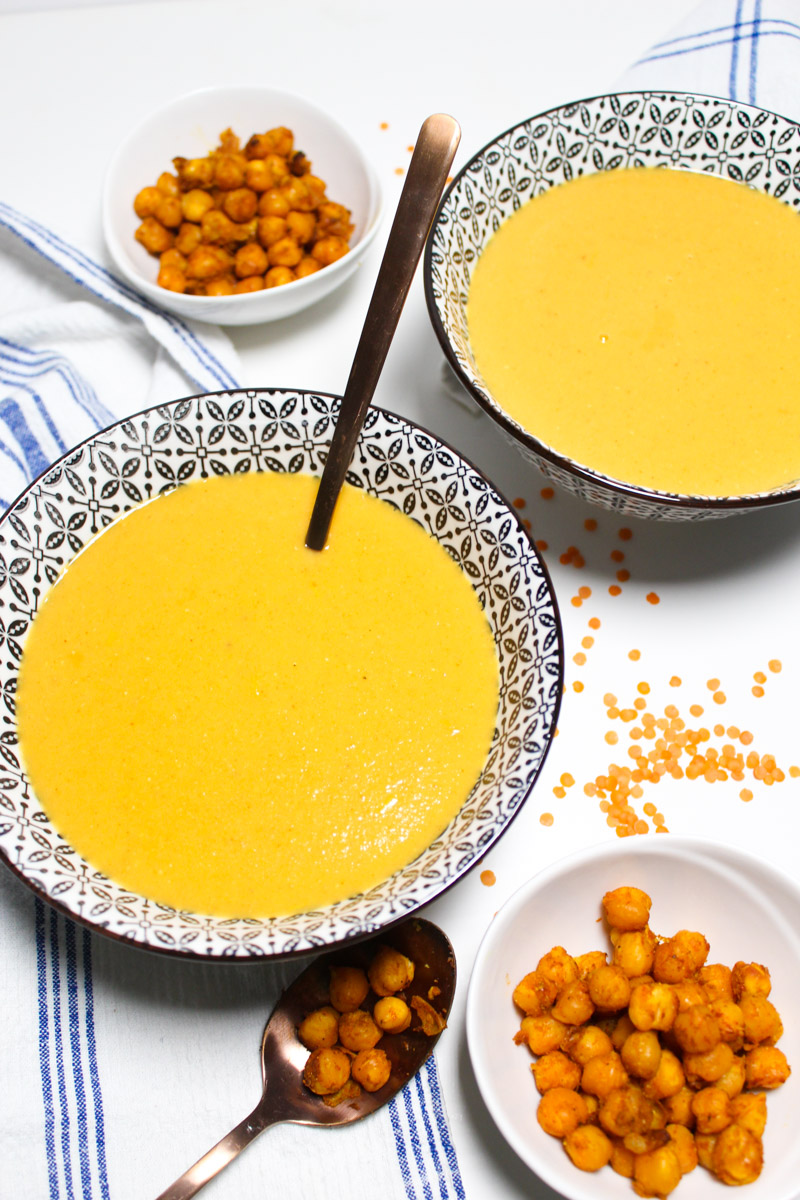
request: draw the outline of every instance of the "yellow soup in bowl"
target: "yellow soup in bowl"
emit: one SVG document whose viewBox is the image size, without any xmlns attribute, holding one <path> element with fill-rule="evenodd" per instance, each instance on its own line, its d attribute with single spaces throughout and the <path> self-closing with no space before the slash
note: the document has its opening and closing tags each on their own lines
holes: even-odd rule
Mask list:
<svg viewBox="0 0 800 1200">
<path fill-rule="evenodd" d="M 800 479 L 800 218 L 790 207 L 768 195 L 719 177 L 670 169 L 635 168 L 582 176 L 544 192 L 512 215 L 490 239 L 475 268 L 468 296 L 469 337 L 476 364 L 493 398 L 516 422 L 557 453 L 614 479 L 652 489 L 690 495 L 720 497 L 765 492 Z"/>
<path fill-rule="evenodd" d="M 136 509 L 102 533 L 75 558 L 45 600 L 29 634 L 20 671 L 17 718 L 24 760 L 37 796 L 56 828 L 92 865 L 131 890 L 173 907 L 224 916 L 263 917 L 306 911 L 363 892 L 411 861 L 441 833 L 469 795 L 489 751 L 498 703 L 498 666 L 493 638 L 474 589 L 449 554 L 414 521 L 355 487 L 343 488 L 327 548 L 317 555 L 302 544 L 318 482 L 309 476 L 255 473 L 191 483 Z"/>
</svg>

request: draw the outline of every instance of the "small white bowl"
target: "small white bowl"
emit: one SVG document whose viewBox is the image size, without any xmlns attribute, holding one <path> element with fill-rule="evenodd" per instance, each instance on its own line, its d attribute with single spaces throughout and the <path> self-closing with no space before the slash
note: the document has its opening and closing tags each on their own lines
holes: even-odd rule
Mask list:
<svg viewBox="0 0 800 1200">
<path fill-rule="evenodd" d="M 796 883 L 764 862 L 738 850 L 702 840 L 664 835 L 605 843 L 564 859 L 537 875 L 516 892 L 498 912 L 481 943 L 472 974 L 467 1004 L 467 1034 L 472 1064 L 483 1099 L 504 1137 L 530 1169 L 569 1200 L 623 1200 L 634 1195 L 630 1183 L 607 1167 L 593 1174 L 574 1168 L 559 1141 L 542 1131 L 535 1116 L 539 1098 L 530 1069 L 533 1058 L 526 1047 L 512 1043 L 521 1018 L 511 998 L 514 987 L 554 945 L 562 945 L 572 954 L 609 947 L 605 927 L 600 921 L 602 895 L 617 885 L 642 887 L 652 898 L 651 928 L 666 936 L 684 927 L 701 931 L 710 942 L 710 962 L 756 961 L 769 967 L 773 984 L 771 996 L 786 1026 L 780 1044 L 795 1072 L 785 1085 L 768 1094 L 763 1169 L 760 1178 L 746 1189 L 748 1200 L 795 1200 L 800 1184 L 800 1143 L 796 1131 L 797 1094 L 800 1077 L 800 994 L 796 985 L 800 952 L 800 890 Z M 709 1172 L 699 1166 L 682 1181 L 674 1196 L 694 1200 L 718 1200 L 724 1188 Z"/>
<path fill-rule="evenodd" d="M 306 100 L 284 92 L 262 87 L 214 87 L 187 94 L 147 117 L 117 149 L 107 170 L 103 200 L 103 227 L 108 248 L 118 269 L 138 291 L 160 308 L 186 318 L 226 325 L 248 325 L 287 317 L 323 298 L 346 280 L 360 264 L 377 231 L 382 211 L 381 189 L 375 171 L 350 135 L 332 118 Z M 348 254 L 307 278 L 259 292 L 219 297 L 194 296 L 169 291 L 157 285 L 158 261 L 135 240 L 134 233 L 140 222 L 133 209 L 133 199 L 143 187 L 154 185 L 162 171 L 171 171 L 174 156 L 203 157 L 218 144 L 219 134 L 230 126 L 244 144 L 251 135 L 281 125 L 293 130 L 296 146 L 310 158 L 313 172 L 325 181 L 329 198 L 350 208 L 355 229 Z"/>
</svg>

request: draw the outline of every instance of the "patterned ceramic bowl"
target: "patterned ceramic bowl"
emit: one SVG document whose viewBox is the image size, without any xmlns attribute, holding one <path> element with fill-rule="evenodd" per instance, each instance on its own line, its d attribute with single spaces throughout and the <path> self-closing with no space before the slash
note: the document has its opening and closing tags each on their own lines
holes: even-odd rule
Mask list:
<svg viewBox="0 0 800 1200">
<path fill-rule="evenodd" d="M 464 167 L 447 192 L 426 249 L 424 273 L 427 302 L 432 323 L 446 355 L 460 381 L 521 452 L 545 474 L 575 494 L 626 515 L 678 520 L 722 516 L 800 497 L 800 480 L 770 492 L 720 498 L 661 492 L 629 484 L 604 475 L 557 452 L 511 418 L 492 397 L 476 365 L 469 340 L 466 309 L 471 274 L 489 238 L 524 202 L 576 176 L 627 167 L 658 166 L 712 174 L 744 183 L 800 209 L 800 125 L 769 112 L 728 100 L 686 93 L 661 94 L 640 92 L 605 95 L 559 107 L 516 125 L 486 146 Z"/>
<path fill-rule="evenodd" d="M 19 760 L 14 704 L 19 660 L 37 607 L 68 563 L 96 533 L 137 505 L 188 480 L 238 471 L 321 472 L 339 402 L 338 396 L 260 389 L 184 399 L 134 416 L 98 434 L 66 455 L 29 487 L 0 522 L 0 629 L 4 643 L 0 672 L 0 856 L 15 873 L 51 904 L 96 930 L 152 950 L 200 958 L 284 957 L 375 933 L 435 898 L 473 866 L 508 826 L 535 783 L 553 736 L 563 683 L 563 647 L 557 605 L 543 564 L 515 513 L 477 470 L 430 434 L 391 413 L 371 409 L 347 479 L 403 511 L 441 543 L 469 577 L 491 624 L 499 656 L 500 704 L 490 753 L 471 795 L 445 832 L 415 861 L 371 891 L 317 911 L 274 920 L 222 919 L 169 909 L 123 889 L 94 870 L 59 835 L 40 808 Z"/>
</svg>

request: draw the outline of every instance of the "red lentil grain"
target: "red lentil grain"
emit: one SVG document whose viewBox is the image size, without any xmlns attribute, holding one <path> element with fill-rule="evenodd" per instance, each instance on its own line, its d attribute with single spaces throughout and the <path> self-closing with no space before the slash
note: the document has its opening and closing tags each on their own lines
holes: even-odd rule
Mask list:
<svg viewBox="0 0 800 1200">
<path fill-rule="evenodd" d="M 549 812 L 545 812 L 541 814 L 539 819 L 541 825 L 548 827 L 553 825 L 554 819 L 553 815 Z"/>
<path fill-rule="evenodd" d="M 647 602 L 652 605 L 656 605 L 660 603 L 660 598 L 657 593 L 653 592 L 649 592 L 646 597 Z"/>
</svg>

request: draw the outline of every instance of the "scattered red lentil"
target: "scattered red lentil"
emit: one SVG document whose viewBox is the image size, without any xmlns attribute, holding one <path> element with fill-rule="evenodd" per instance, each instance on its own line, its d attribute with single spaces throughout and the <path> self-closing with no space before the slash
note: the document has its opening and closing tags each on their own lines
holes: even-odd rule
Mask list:
<svg viewBox="0 0 800 1200">
<path fill-rule="evenodd" d="M 756 683 L 762 684 L 766 682 L 766 675 L 762 672 L 759 671 L 754 673 L 753 678 Z"/>
<path fill-rule="evenodd" d="M 575 664 L 580 666 L 585 665 L 586 661 L 586 655 L 582 652 L 577 652 L 573 657 L 573 661 Z"/>
<path fill-rule="evenodd" d="M 549 546 L 547 542 L 543 540 L 537 540 L 535 544 L 538 550 L 543 553 L 548 550 Z"/>
<path fill-rule="evenodd" d="M 548 500 L 552 499 L 555 494 L 553 487 L 546 487 L 542 488 L 540 494 L 543 499 Z"/>
<path fill-rule="evenodd" d="M 618 549 L 616 549 L 611 552 L 610 557 L 614 562 L 621 563 L 625 558 L 624 552 Z"/>
<path fill-rule="evenodd" d="M 526 500 L 522 497 L 517 497 L 512 501 L 514 508 L 522 509 L 526 507 Z"/>
<path fill-rule="evenodd" d="M 675 687 L 681 686 L 681 681 L 680 677 L 676 676 L 671 676 L 669 683 L 670 686 Z"/>
<path fill-rule="evenodd" d="M 715 703 L 720 705 L 726 703 L 726 696 L 724 692 L 720 691 L 715 691 L 712 698 Z"/>
<path fill-rule="evenodd" d="M 578 594 L 582 599 L 586 599 L 590 597 L 592 593 L 590 587 L 583 585 L 578 590 Z"/>
<path fill-rule="evenodd" d="M 414 145 L 408 145 L 406 150 L 410 153 L 413 153 L 414 149 Z"/>
<path fill-rule="evenodd" d="M 539 819 L 541 825 L 549 827 L 553 825 L 554 819 L 552 814 L 548 812 L 543 812 Z"/>
<path fill-rule="evenodd" d="M 657 593 L 653 592 L 649 592 L 646 596 L 647 602 L 653 605 L 656 605 L 660 603 L 660 598 Z"/>
<path fill-rule="evenodd" d="M 741 790 L 739 794 L 741 799 L 746 802 L 752 801 L 753 795 L 752 791 L 746 788 Z"/>
<path fill-rule="evenodd" d="M 402 175 L 405 173 L 405 169 L 402 167 L 396 167 L 394 171 L 395 175 Z"/>
<path fill-rule="evenodd" d="M 641 656 L 641 652 L 637 649 L 631 649 L 628 654 L 628 658 L 632 661 L 638 661 Z"/>
<path fill-rule="evenodd" d="M 765 692 L 763 687 L 756 685 L 751 688 L 752 694 L 757 698 L 761 698 L 764 696 Z"/>
<path fill-rule="evenodd" d="M 488 887 L 494 886 L 496 879 L 495 873 L 491 870 L 487 869 L 481 872 L 480 877 L 481 883 Z"/>
<path fill-rule="evenodd" d="M 584 684 L 580 681 L 575 681 L 572 686 L 574 691 L 578 694 L 584 690 Z"/>
<path fill-rule="evenodd" d="M 566 796 L 566 790 L 561 786 L 557 785 L 552 788 L 553 793 L 557 798 L 562 799 Z"/>
<path fill-rule="evenodd" d="M 585 649 L 590 649 L 594 644 L 594 638 L 587 635 L 582 639 L 581 644 Z"/>
<path fill-rule="evenodd" d="M 608 744 L 612 745 L 617 744 L 618 740 L 618 735 L 615 731 L 610 731 L 605 734 L 605 739 Z"/>
<path fill-rule="evenodd" d="M 704 713 L 704 708 L 698 704 L 691 705 L 689 710 L 691 714 L 696 717 L 700 716 Z"/>
<path fill-rule="evenodd" d="M 382 130 L 389 130 L 389 123 L 384 121 L 380 123 L 379 128 Z"/>
<path fill-rule="evenodd" d="M 644 682 L 640 682 L 637 686 L 637 691 L 642 695 L 647 695 L 650 691 L 650 687 L 648 683 Z"/>
<path fill-rule="evenodd" d="M 789 767 L 789 773 L 792 778 L 796 778 L 800 777 L 800 767 L 794 766 Z"/>
<path fill-rule="evenodd" d="M 525 517 L 522 522 L 524 528 L 529 532 L 531 531 L 532 527 L 530 520 Z"/>
<path fill-rule="evenodd" d="M 593 618 L 595 617 L 589 619 L 588 623 L 589 627 L 595 630 L 599 629 L 601 626 L 601 621 L 597 618 Z"/>
<path fill-rule="evenodd" d="M 574 785 L 575 781 L 572 775 L 568 773 L 563 773 L 560 778 L 561 784 L 565 787 L 570 787 Z"/>
<path fill-rule="evenodd" d="M 587 518 L 584 522 L 584 528 L 588 531 L 595 531 L 597 528 L 597 521 L 593 518 Z"/>
<path fill-rule="evenodd" d="M 630 578 L 630 572 L 626 569 L 622 568 L 616 572 L 616 576 L 617 580 L 621 583 L 627 582 Z"/>
<path fill-rule="evenodd" d="M 782 663 L 778 659 L 773 659 L 768 662 L 769 670 L 774 673 L 779 673 L 782 669 Z"/>
<path fill-rule="evenodd" d="M 712 678 L 707 681 L 706 685 L 708 689 L 713 692 L 720 688 L 720 679 Z"/>
<path fill-rule="evenodd" d="M 617 596 L 621 594 L 622 589 L 617 585 L 611 585 L 608 589 L 609 594 L 612 596 Z"/>
<path fill-rule="evenodd" d="M 630 528 L 623 527 L 618 531 L 618 535 L 620 539 L 626 541 L 631 539 L 633 535 Z"/>
</svg>

